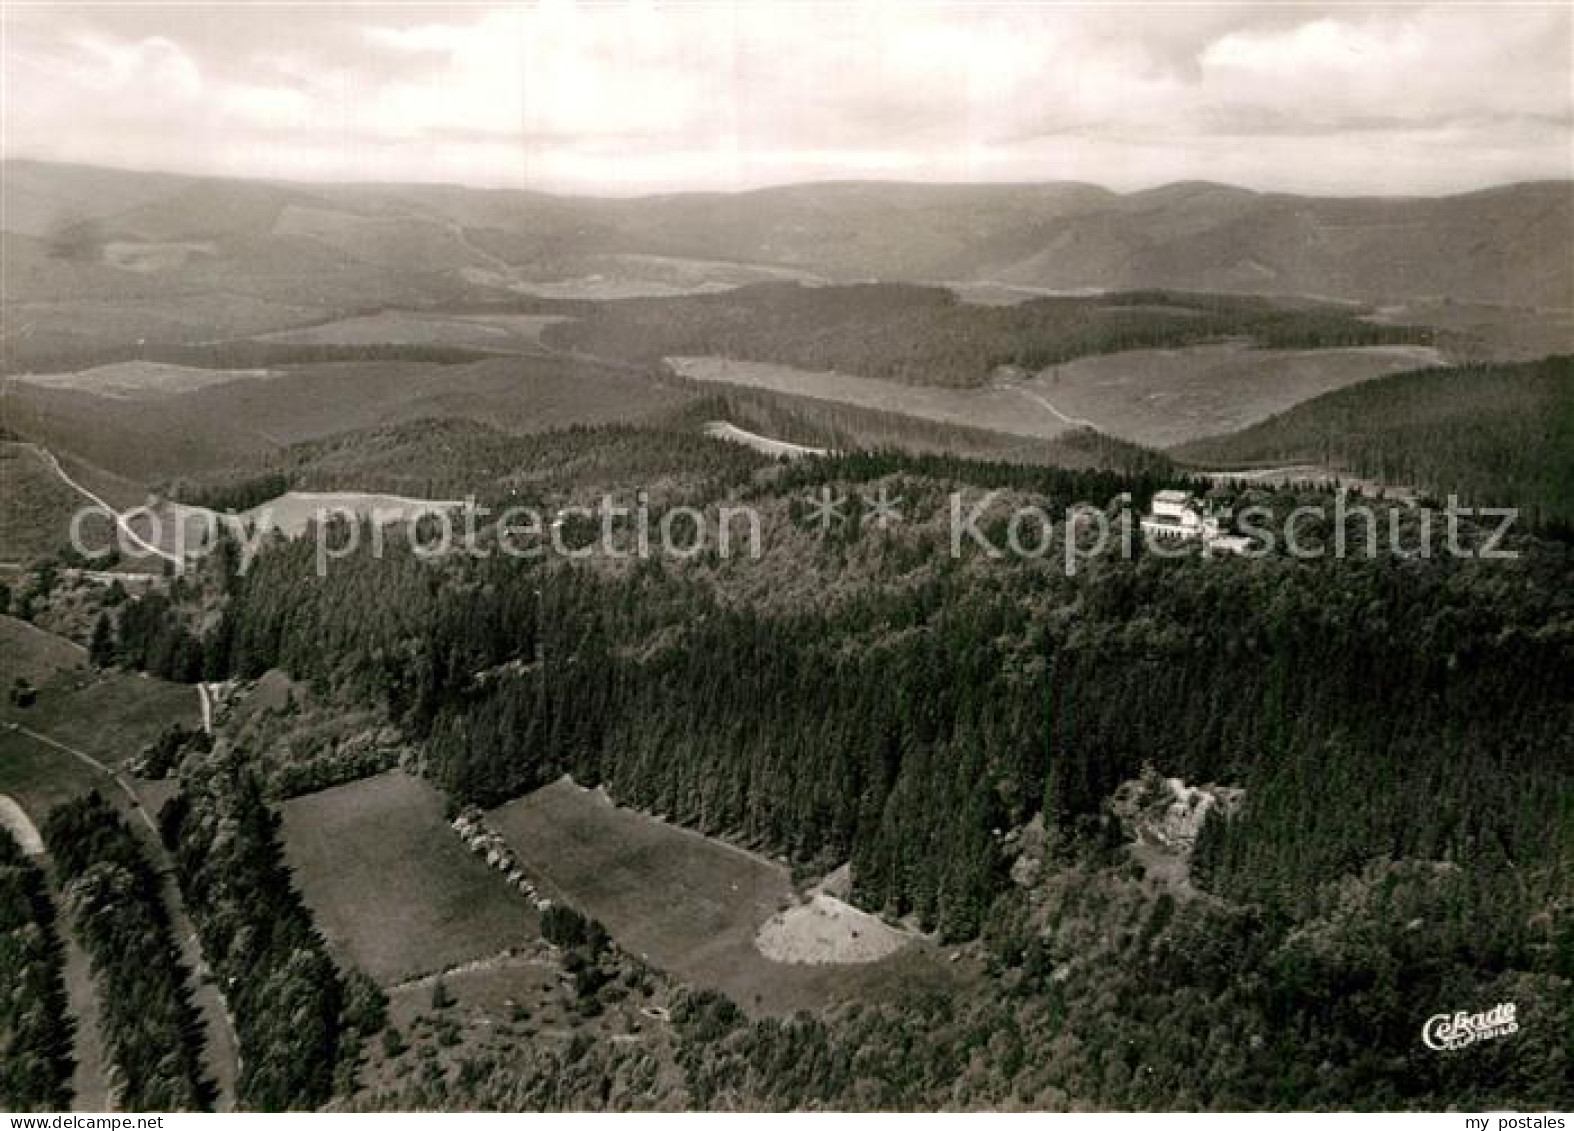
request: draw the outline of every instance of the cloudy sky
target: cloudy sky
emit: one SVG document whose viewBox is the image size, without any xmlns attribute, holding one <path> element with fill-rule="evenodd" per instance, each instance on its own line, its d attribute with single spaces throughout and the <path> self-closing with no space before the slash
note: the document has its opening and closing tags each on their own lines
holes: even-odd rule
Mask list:
<svg viewBox="0 0 1574 1131">
<path fill-rule="evenodd" d="M 730 189 L 808 179 L 1085 180 L 1127 189 L 1192 178 L 1315 192 L 1444 192 L 1527 178 L 1574 176 L 1574 7 L 1563 1 L 1537 5 L 1160 4 L 573 4 L 31 4 L 4 2 L 3 154 L 144 168 L 304 179 L 444 181 L 618 194 L 688 188 Z"/>
</svg>

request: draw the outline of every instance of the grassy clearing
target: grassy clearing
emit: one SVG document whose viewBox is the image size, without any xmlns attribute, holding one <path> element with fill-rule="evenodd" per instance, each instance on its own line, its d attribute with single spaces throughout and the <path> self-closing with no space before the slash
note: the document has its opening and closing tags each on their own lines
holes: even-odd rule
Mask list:
<svg viewBox="0 0 1574 1131">
<path fill-rule="evenodd" d="M 12 798 L 5 794 L 0 794 L 0 828 L 13 837 L 25 856 L 38 856 L 44 852 L 44 846 L 38 830 L 26 811 Z"/>
<path fill-rule="evenodd" d="M 120 671 L 95 672 L 87 663 L 85 654 L 69 642 L 12 617 L 0 617 L 0 668 L 10 679 L 25 678 L 36 690 L 36 700 L 23 708 L 8 697 L 0 701 L 0 791 L 11 795 L 36 821 L 55 805 L 97 786 L 109 796 L 116 788 L 88 764 L 9 725 L 15 724 L 91 755 L 111 767 L 131 757 L 172 723 L 193 727 L 201 720 L 197 692 L 191 687 Z"/>
<path fill-rule="evenodd" d="M 504 285 L 516 293 L 557 300 L 608 301 L 644 298 L 663 298 L 714 293 L 757 283 L 787 281 L 824 282 L 819 276 L 804 271 L 757 264 L 645 254 L 610 254 L 581 256 L 561 263 L 552 277 L 519 277 L 523 272 L 513 272 L 509 277 L 479 273 L 473 281 L 493 285 Z"/>
<path fill-rule="evenodd" d="M 808 455 L 824 455 L 827 449 L 806 446 L 776 439 L 740 428 L 728 422 L 717 421 L 708 423 L 704 427 L 705 434 L 714 438 L 742 444 L 772 458 L 783 457 L 796 458 Z"/>
<path fill-rule="evenodd" d="M 294 799 L 283 805 L 285 852 L 303 896 L 329 942 L 382 984 L 393 984 L 490 956 L 539 938 L 537 912 L 481 861 L 470 855 L 444 821 L 442 797 L 427 784 L 397 771 Z"/>
<path fill-rule="evenodd" d="M 1103 433 L 1161 449 L 1200 437 L 1233 431 L 1324 393 L 1397 372 L 1443 363 L 1435 348 L 1413 346 L 1374 346 L 1342 349 L 1268 350 L 1235 343 L 1170 350 L 1142 350 L 1083 358 L 1048 369 L 1015 388 L 1048 401 L 1067 416 L 1090 419 Z M 1032 398 L 1023 398 L 1023 408 L 1033 410 Z"/>
<path fill-rule="evenodd" d="M 766 959 L 755 942 L 762 925 L 797 902 L 786 866 L 612 803 L 604 795 L 562 780 L 492 811 L 487 821 L 503 835 L 548 896 L 562 900 L 603 922 L 621 946 L 687 983 L 721 990 L 753 1013 L 780 1013 L 819 1006 L 860 994 L 872 995 L 944 976 L 930 947 L 918 945 L 880 961 L 857 966 L 791 965 Z"/>
</svg>

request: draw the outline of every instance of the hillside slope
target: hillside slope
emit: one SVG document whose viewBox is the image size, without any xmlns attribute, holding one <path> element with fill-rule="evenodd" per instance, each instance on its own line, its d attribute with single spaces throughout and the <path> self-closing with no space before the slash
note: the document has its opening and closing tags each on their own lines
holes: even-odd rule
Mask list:
<svg viewBox="0 0 1574 1131">
<path fill-rule="evenodd" d="M 1371 477 L 1383 482 L 1417 486 L 1436 496 L 1458 495 L 1464 503 L 1515 505 L 1525 509 L 1528 522 L 1574 522 L 1574 357 L 1562 356 L 1528 364 L 1421 370 L 1373 380 L 1312 399 L 1245 430 L 1180 446 L 1171 453 L 1194 465 L 1212 467 L 1314 463 Z"/>
<path fill-rule="evenodd" d="M 308 280 L 307 295 L 323 293 L 310 276 L 361 292 L 390 270 L 412 275 L 383 285 L 406 295 L 509 287 L 605 270 L 596 256 L 655 256 L 673 260 L 774 265 L 843 281 L 867 279 L 991 281 L 1054 289 L 1159 287 L 1324 295 L 1355 300 L 1394 300 L 1429 296 L 1540 307 L 1574 307 L 1574 271 L 1565 252 L 1574 238 L 1574 186 L 1567 182 L 1528 183 L 1439 198 L 1321 198 L 1268 194 L 1208 183 L 1177 184 L 1126 195 L 1075 182 L 1025 185 L 808 184 L 731 194 L 698 193 L 615 200 L 437 186 L 315 185 L 206 179 L 9 160 L 0 170 L 8 202 L 4 229 L 28 251 L 26 270 L 6 269 L 11 302 L 41 298 L 35 249 L 93 267 L 104 284 L 134 282 L 137 274 L 213 285 L 238 279 Z"/>
</svg>

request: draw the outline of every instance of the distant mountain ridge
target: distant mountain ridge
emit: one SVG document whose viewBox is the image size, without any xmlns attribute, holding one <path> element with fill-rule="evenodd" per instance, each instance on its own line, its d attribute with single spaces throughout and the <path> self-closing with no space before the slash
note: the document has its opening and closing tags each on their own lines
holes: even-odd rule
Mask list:
<svg viewBox="0 0 1574 1131">
<path fill-rule="evenodd" d="M 1371 303 L 1437 299 L 1553 309 L 1574 308 L 1574 181 L 1528 182 L 1446 197 L 1307 197 L 1189 181 L 1127 194 L 1077 182 L 965 185 L 857 182 L 799 184 L 732 194 L 690 193 L 615 200 L 433 185 L 319 184 L 217 179 L 13 160 L 0 163 L 8 303 L 232 291 L 270 304 L 347 305 L 507 294 L 522 281 L 617 274 L 633 256 L 702 274 L 702 265 L 750 265 L 811 279 L 988 282 L 1050 290 L 1161 288 L 1308 295 Z"/>
</svg>

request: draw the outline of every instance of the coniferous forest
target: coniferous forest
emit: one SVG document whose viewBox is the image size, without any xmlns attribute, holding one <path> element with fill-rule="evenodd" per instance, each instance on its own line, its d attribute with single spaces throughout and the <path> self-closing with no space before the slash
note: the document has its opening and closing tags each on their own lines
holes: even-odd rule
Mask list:
<svg viewBox="0 0 1574 1131">
<path fill-rule="evenodd" d="M 1461 1131 L 1574 1131 L 1574 719 L 1574 3 L 885 3 L 163 3 L 0 4 L 0 1106 L 62 1131 L 158 1113 L 904 1112 L 1471 1113 Z"/>
<path fill-rule="evenodd" d="M 160 813 L 161 834 L 174 857 L 181 893 L 194 918 L 206 954 L 231 990 L 228 999 L 240 1045 L 239 1102 L 253 1110 L 309 1110 L 324 1104 L 334 1091 L 337 1073 L 353 1067 L 361 1036 L 375 1032 L 377 1011 L 356 1008 L 364 1003 L 352 997 L 291 883 L 277 834 L 277 814 L 264 803 L 257 780 L 231 756 L 190 762 L 182 776 L 182 789 Z"/>
<path fill-rule="evenodd" d="M 101 1033 L 112 1066 L 111 1083 L 123 1110 L 189 1111 L 211 1109 L 214 1087 L 203 1075 L 201 1024 L 192 998 L 190 973 L 182 963 L 158 877 L 131 828 L 96 791 L 53 810 L 41 831 L 64 886 L 64 901 L 75 931 L 89 958 L 99 992 Z"/>
<path fill-rule="evenodd" d="M 1150 497 L 1159 480 L 872 453 L 688 480 L 681 497 L 700 507 L 745 498 L 761 509 L 770 543 L 795 547 L 791 560 L 592 563 L 354 553 L 317 578 L 310 539 L 273 545 L 231 582 L 222 617 L 203 637 L 205 670 L 250 678 L 277 667 L 323 691 L 381 705 L 414 742 L 421 771 L 458 802 L 495 805 L 567 774 L 634 807 L 791 860 L 809 875 L 851 861 L 857 903 L 988 955 L 988 988 L 964 1001 L 928 996 L 789 1019 L 707 1025 L 683 1055 L 689 1102 L 742 1094 L 751 1106 L 922 1106 L 941 1103 L 1144 1106 L 1410 1106 L 1462 1101 L 1548 1103 L 1566 1095 L 1574 939 L 1569 918 L 1574 752 L 1574 569 L 1564 544 L 1516 534 L 1512 562 L 1374 552 L 1315 560 L 1136 556 L 1096 560 L 1069 576 L 1058 560 L 996 560 L 972 546 L 952 560 L 937 527 L 952 489 L 1060 505 Z M 1241 803 L 1204 821 L 1185 882 L 1156 893 L 1124 853 L 1128 835 L 1111 803 L 1123 784 L 1154 773 L 1241 794 Z M 1514 1051 L 1438 1058 L 1416 1040 L 1416 1004 L 1488 993 L 1538 1019 Z M 262 845 L 270 843 L 255 783 L 214 791 L 189 783 L 169 827 L 189 886 L 231 872 L 191 822 L 213 796 L 241 797 Z M 844 526 L 819 530 L 801 501 L 809 483 L 898 489 L 912 508 L 908 527 L 884 531 L 855 505 Z M 466 1102 L 523 1103 L 502 1061 L 468 1074 Z M 323 1006 L 321 1065 L 332 1063 L 333 1008 Z M 1316 497 L 1283 490 L 1259 500 L 1282 510 Z M 772 598 L 746 601 L 754 571 L 768 572 Z"/>
<path fill-rule="evenodd" d="M 1330 518 L 1331 494 L 1311 487 L 1213 489 L 1221 505 L 1325 509 L 1301 530 L 1322 556 L 1117 553 L 1081 558 L 1059 528 L 1042 556 L 1002 554 L 947 530 L 958 499 L 977 501 L 980 537 L 1003 546 L 1011 507 L 1091 505 L 1120 529 L 1163 486 L 1206 488 L 1156 462 L 1134 472 L 1065 469 L 893 452 L 853 452 L 782 463 L 681 430 L 588 428 L 524 438 L 402 427 L 300 448 L 290 474 L 308 482 L 356 458 L 377 472 L 430 463 L 434 483 L 457 484 L 486 467 L 488 500 L 560 507 L 650 475 L 650 523 L 672 507 L 750 506 L 761 521 L 762 555 L 506 557 L 486 528 L 473 554 L 416 555 L 397 529 L 379 554 L 368 531 L 319 574 L 316 537 L 267 540 L 249 562 L 229 543 L 165 592 L 106 602 L 93 630 L 94 659 L 179 680 L 251 681 L 280 670 L 321 702 L 382 717 L 403 736 L 403 763 L 460 805 L 496 806 L 568 775 L 628 806 L 780 859 L 811 878 L 851 865 L 851 901 L 967 954 L 983 971 L 965 993 L 919 984 L 904 996 L 755 1019 L 712 990 L 678 995 L 664 1076 L 653 1053 L 580 1037 L 567 1052 L 533 1044 L 524 1060 L 478 1050 L 455 1076 L 427 1073 L 372 1096 L 355 1091 L 368 1040 L 386 1023 L 381 993 L 323 943 L 285 865 L 276 802 L 289 794 L 387 768 L 388 758 L 308 763 L 170 736 L 148 754 L 180 787 L 160 817 L 182 895 L 225 992 L 241 1047 L 237 1100 L 246 1108 L 309 1108 L 351 1097 L 362 1106 L 1286 1107 L 1554 1105 L 1569 1095 L 1574 876 L 1574 560 L 1547 530 L 1510 532 L 1508 560 L 1452 556 L 1416 506 L 1370 499 L 1381 521 Z M 1178 872 L 1155 871 L 1127 800 L 1172 782 L 1213 799 Z M 51 819 L 73 910 L 102 856 L 134 876 L 130 842 L 95 800 Z M 1419 1042 L 1418 1017 L 1475 999 L 1515 1002 L 1525 1023 L 1514 1039 L 1442 1057 Z M 160 996 L 173 1033 L 189 1018 L 178 969 L 148 958 L 126 971 L 84 936 L 120 997 Z M 602 941 L 572 961 L 589 1010 L 624 966 Z M 172 1059 L 138 1086 L 205 1103 L 203 1081 Z M 579 953 L 584 919 L 561 907 L 543 921 L 544 936 Z M 136 886 L 95 884 L 116 915 L 156 915 Z M 880 491 L 903 500 L 902 522 L 883 524 L 870 501 Z M 812 506 L 822 487 L 846 503 L 833 522 Z M 569 546 L 597 537 L 597 522 L 575 520 Z M 637 535 L 626 515 L 611 527 L 624 550 Z M 1479 548 L 1489 531 L 1465 520 L 1464 545 Z"/>
<path fill-rule="evenodd" d="M 23 854 L 21 847 L 8 830 L 0 829 L 0 969 L 7 971 L 7 993 L 0 1005 L 0 1050 L 4 1050 L 3 1066 L 0 1070 L 0 1101 L 12 1110 L 65 1108 L 70 1097 L 73 1027 L 65 1020 L 66 996 L 62 978 L 63 950 L 57 930 L 56 911 L 48 892 L 43 872 Z"/>
</svg>

